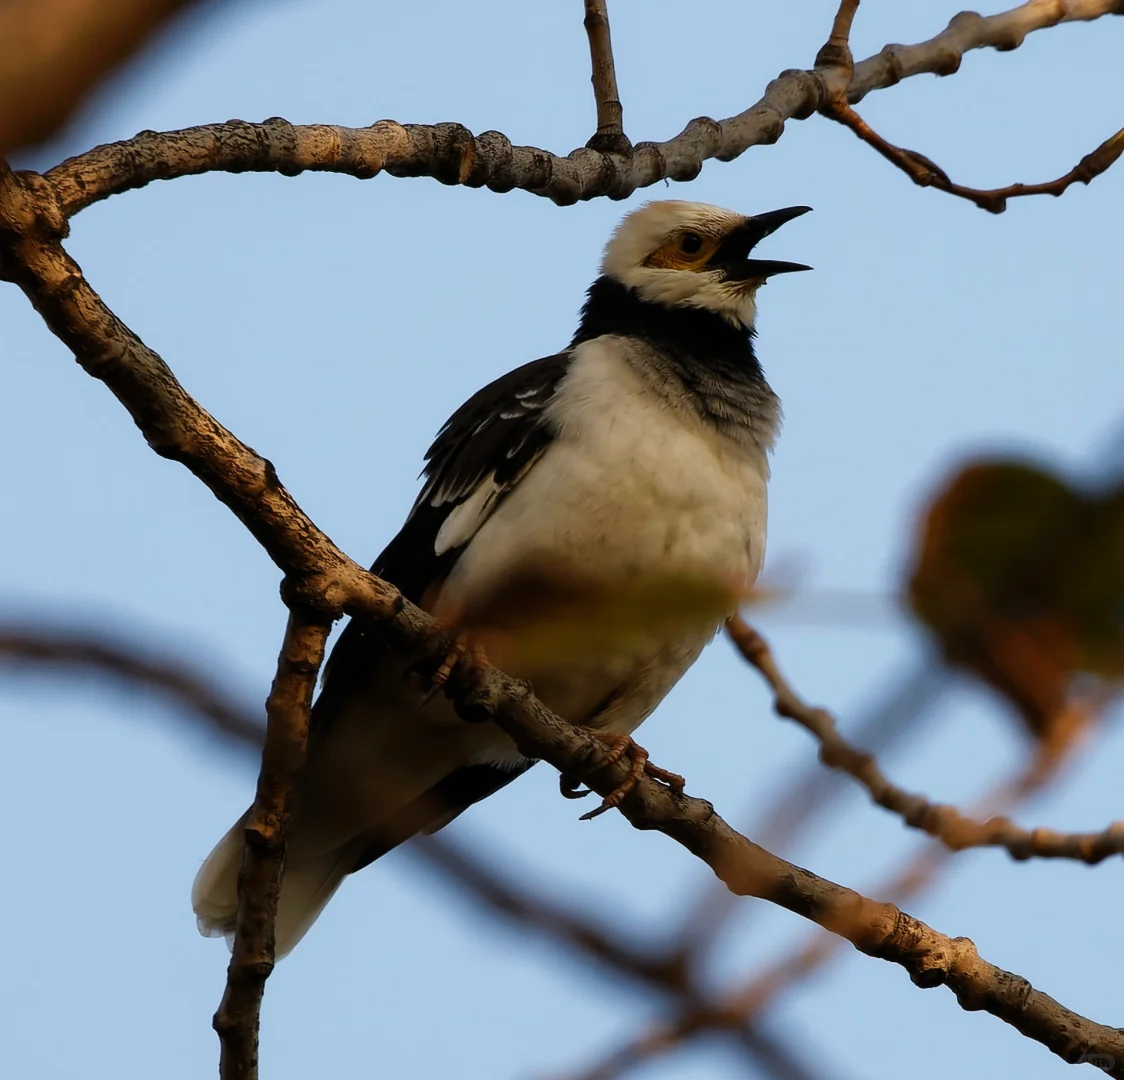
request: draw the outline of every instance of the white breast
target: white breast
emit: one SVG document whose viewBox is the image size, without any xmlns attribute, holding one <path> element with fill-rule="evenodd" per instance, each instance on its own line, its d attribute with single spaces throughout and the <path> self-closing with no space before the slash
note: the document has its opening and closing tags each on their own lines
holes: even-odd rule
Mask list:
<svg viewBox="0 0 1124 1080">
<path fill-rule="evenodd" d="M 747 590 L 760 572 L 765 552 L 768 466 L 763 452 L 743 448 L 711 428 L 688 408 L 673 404 L 640 377 L 621 352 L 628 343 L 605 337 L 580 346 L 549 410 L 559 433 L 539 461 L 485 523 L 456 564 L 446 589 L 466 602 L 491 590 L 503 574 L 528 561 L 612 579 L 624 575 L 699 575 Z"/>
</svg>

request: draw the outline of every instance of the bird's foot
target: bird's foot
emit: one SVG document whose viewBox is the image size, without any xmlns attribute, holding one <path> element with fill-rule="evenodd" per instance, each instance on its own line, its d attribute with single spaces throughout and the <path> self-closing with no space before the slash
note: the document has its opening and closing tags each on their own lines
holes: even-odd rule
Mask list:
<svg viewBox="0 0 1124 1080">
<path fill-rule="evenodd" d="M 427 704 L 447 687 L 454 677 L 466 676 L 488 665 L 489 661 L 482 645 L 471 638 L 467 633 L 459 632 L 449 642 L 446 633 L 439 631 L 443 636 L 437 640 L 447 641 L 447 647 L 443 660 L 429 678 L 429 687 L 422 700 L 421 705 Z"/>
<path fill-rule="evenodd" d="M 606 734 L 594 732 L 594 736 L 607 745 L 609 751 L 598 767 L 610 766 L 626 758 L 630 765 L 629 773 L 618 787 L 606 797 L 597 808 L 581 816 L 580 820 L 591 820 L 618 806 L 645 775 L 667 785 L 676 795 L 683 792 L 685 785 L 685 778 L 650 763 L 648 752 L 629 736 L 622 734 Z M 579 790 L 579 782 L 563 774 L 560 778 L 560 790 L 563 797 L 575 799 L 584 797 L 590 793 L 589 789 Z"/>
</svg>

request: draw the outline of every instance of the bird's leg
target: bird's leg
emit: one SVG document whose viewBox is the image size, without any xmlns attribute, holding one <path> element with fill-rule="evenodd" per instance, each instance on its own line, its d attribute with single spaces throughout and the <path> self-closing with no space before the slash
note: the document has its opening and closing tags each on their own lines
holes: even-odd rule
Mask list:
<svg viewBox="0 0 1124 1080">
<path fill-rule="evenodd" d="M 448 685 L 455 672 L 467 672 L 487 666 L 489 662 L 483 647 L 479 642 L 473 640 L 467 632 L 457 632 L 448 643 L 446 652 L 442 661 L 429 679 L 429 688 L 422 700 L 421 705 L 427 704 Z M 447 630 L 438 629 L 435 639 L 435 648 L 439 647 L 441 642 L 447 640 Z"/>
<path fill-rule="evenodd" d="M 630 770 L 624 781 L 612 792 L 604 798 L 600 806 L 582 816 L 579 820 L 590 820 L 611 809 L 617 807 L 634 788 L 643 776 L 647 775 L 665 784 L 676 794 L 682 793 L 685 786 L 684 777 L 653 765 L 646 750 L 635 742 L 628 734 L 608 734 L 593 732 L 596 737 L 610 748 L 601 766 L 612 765 L 627 757 L 630 762 Z M 589 792 L 574 793 L 571 786 L 571 794 L 563 789 L 563 794 L 573 798 L 580 797 Z M 560 783 L 565 784 L 567 779 L 563 778 Z"/>
</svg>

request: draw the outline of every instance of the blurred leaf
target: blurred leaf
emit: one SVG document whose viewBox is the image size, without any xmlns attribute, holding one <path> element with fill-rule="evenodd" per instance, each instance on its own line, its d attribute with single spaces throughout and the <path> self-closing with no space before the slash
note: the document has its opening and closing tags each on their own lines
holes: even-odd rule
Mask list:
<svg viewBox="0 0 1124 1080">
<path fill-rule="evenodd" d="M 623 574 L 616 580 L 590 579 L 534 566 L 505 578 L 502 589 L 490 595 L 483 604 L 449 621 L 469 629 L 496 665 L 521 672 L 547 665 L 587 663 L 589 656 L 648 649 L 655 643 L 678 639 L 686 630 L 705 632 L 719 626 L 738 606 L 747 591 L 744 581 L 730 581 L 717 576 L 676 574 L 640 576 Z"/>
<path fill-rule="evenodd" d="M 1104 492 L 1083 492 L 1033 465 L 1008 460 L 976 463 L 959 472 L 934 499 L 922 521 L 906 595 L 914 613 L 935 636 L 948 662 L 971 672 L 1011 700 L 1035 735 L 1045 735 L 1065 706 L 1074 675 L 1084 672 L 1115 680 L 1124 675 L 1124 486 Z"/>
</svg>

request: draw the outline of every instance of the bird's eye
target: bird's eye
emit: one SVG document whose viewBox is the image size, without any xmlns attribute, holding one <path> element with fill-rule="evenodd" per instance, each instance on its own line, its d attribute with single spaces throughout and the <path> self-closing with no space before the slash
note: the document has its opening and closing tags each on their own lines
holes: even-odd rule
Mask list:
<svg viewBox="0 0 1124 1080">
<path fill-rule="evenodd" d="M 684 254 L 693 255 L 699 253 L 703 245 L 702 237 L 698 234 L 693 232 L 686 232 L 681 238 L 679 244 L 680 249 Z"/>
</svg>

